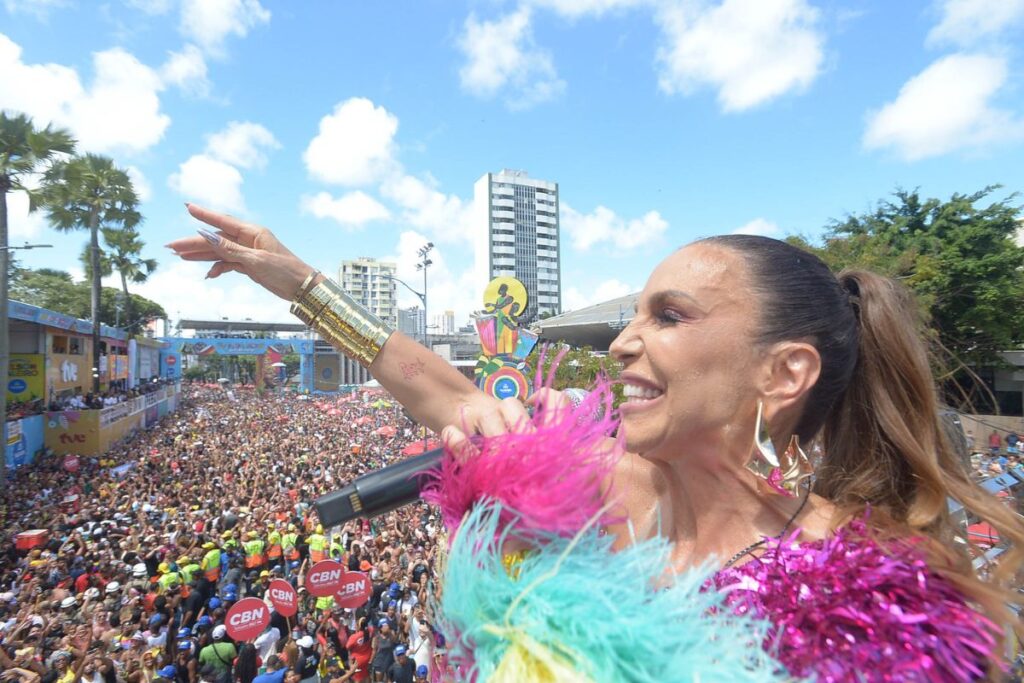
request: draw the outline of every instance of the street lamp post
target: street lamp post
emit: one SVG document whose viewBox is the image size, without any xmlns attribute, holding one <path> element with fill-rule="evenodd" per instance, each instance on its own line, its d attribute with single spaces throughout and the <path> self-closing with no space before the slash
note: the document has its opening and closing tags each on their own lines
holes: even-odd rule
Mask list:
<svg viewBox="0 0 1024 683">
<path fill-rule="evenodd" d="M 427 256 L 434 247 L 433 242 L 429 242 L 417 251 L 421 260 L 417 263 L 417 270 L 422 270 L 424 279 L 423 292 L 422 298 L 423 304 L 423 326 L 424 344 L 429 349 L 431 348 L 427 331 L 428 325 L 427 292 L 427 269 L 432 264 L 432 260 Z"/>
<path fill-rule="evenodd" d="M 0 247 L 0 295 L 0 414 L 3 420 L 4 429 L 0 429 L 0 433 L 3 437 L 4 454 L 0 458 L 0 482 L 6 481 L 6 418 L 7 414 L 6 397 L 8 381 L 9 359 L 9 252 L 17 250 L 28 250 L 38 248 L 52 248 L 49 244 L 26 244 L 19 246 L 6 246 Z"/>
</svg>

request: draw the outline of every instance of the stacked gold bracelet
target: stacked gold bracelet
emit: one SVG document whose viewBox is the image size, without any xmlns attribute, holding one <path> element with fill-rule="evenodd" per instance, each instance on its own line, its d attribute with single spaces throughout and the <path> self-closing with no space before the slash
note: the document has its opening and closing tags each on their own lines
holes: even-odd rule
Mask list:
<svg viewBox="0 0 1024 683">
<path fill-rule="evenodd" d="M 308 287 L 318 273 L 313 273 L 300 288 L 290 310 L 305 324 L 315 330 L 327 341 L 342 353 L 366 366 L 371 364 L 393 331 L 388 325 L 364 308 L 339 286 L 328 278 L 313 287 Z"/>
</svg>

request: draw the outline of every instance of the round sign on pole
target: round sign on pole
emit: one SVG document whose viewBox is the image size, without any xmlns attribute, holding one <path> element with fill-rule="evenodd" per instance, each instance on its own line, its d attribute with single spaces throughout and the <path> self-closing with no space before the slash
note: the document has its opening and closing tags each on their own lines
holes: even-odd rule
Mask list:
<svg viewBox="0 0 1024 683">
<path fill-rule="evenodd" d="M 263 632 L 270 621 L 270 609 L 263 601 L 257 598 L 249 597 L 241 600 L 233 605 L 227 614 L 225 622 L 227 633 L 232 639 L 239 642 L 253 639 Z"/>
<path fill-rule="evenodd" d="M 286 618 L 294 616 L 297 612 L 298 607 L 297 602 L 297 594 L 294 588 L 286 581 L 282 579 L 277 579 L 270 582 L 267 595 L 277 612 Z"/>
<path fill-rule="evenodd" d="M 336 605 L 343 608 L 355 609 L 364 605 L 370 600 L 372 593 L 372 585 L 370 579 L 365 573 L 357 572 L 345 572 L 341 585 L 334 596 Z"/>
<path fill-rule="evenodd" d="M 306 577 L 305 585 L 310 594 L 316 597 L 326 597 L 334 595 L 341 586 L 345 572 L 341 564 L 332 560 L 323 560 L 312 567 Z"/>
</svg>

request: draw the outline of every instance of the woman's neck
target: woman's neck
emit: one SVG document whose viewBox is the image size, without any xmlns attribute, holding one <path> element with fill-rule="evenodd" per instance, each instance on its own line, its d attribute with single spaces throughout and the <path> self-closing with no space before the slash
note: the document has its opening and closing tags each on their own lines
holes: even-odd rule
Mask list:
<svg viewBox="0 0 1024 683">
<path fill-rule="evenodd" d="M 730 463 L 742 462 L 742 455 L 730 459 L 724 447 L 665 458 L 647 458 L 631 454 L 624 457 L 617 471 L 613 493 L 619 497 L 632 524 L 632 532 L 640 539 L 660 534 L 673 544 L 672 561 L 673 569 L 680 570 L 704 564 L 714 555 L 722 563 L 742 549 L 766 536 L 777 536 L 794 516 L 802 499 L 766 494 L 758 490 L 756 480 L 742 468 Z M 831 505 L 814 495 L 797 518 L 793 519 L 791 528 L 801 527 L 806 530 L 805 538 L 819 538 L 829 533 Z M 619 545 L 629 541 L 620 539 Z"/>
</svg>

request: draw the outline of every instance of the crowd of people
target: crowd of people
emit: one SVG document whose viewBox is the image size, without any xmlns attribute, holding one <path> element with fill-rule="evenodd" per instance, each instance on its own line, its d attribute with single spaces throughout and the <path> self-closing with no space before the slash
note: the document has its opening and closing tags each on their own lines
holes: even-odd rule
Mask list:
<svg viewBox="0 0 1024 683">
<path fill-rule="evenodd" d="M 54 396 L 48 401 L 40 397 L 25 401 L 9 401 L 6 406 L 6 419 L 12 420 L 39 414 L 48 411 L 99 409 L 112 406 L 161 389 L 169 382 L 159 378 L 154 378 L 143 382 L 133 388 L 115 386 L 103 392 L 79 392 L 70 391 L 62 395 Z M 118 384 L 127 383 L 118 380 Z"/>
<path fill-rule="evenodd" d="M 137 434 L 101 458 L 80 458 L 75 471 L 68 471 L 61 457 L 45 456 L 18 471 L 0 494 L 0 667 L 3 681 L 26 683 L 204 682 L 393 681 L 400 683 L 431 680 L 444 662 L 444 639 L 431 625 L 425 607 L 434 577 L 442 526 L 425 504 L 412 505 L 370 522 L 356 521 L 334 530 L 321 529 L 309 501 L 401 456 L 401 451 L 423 437 L 401 409 L 361 393 L 328 400 L 301 400 L 293 394 L 263 395 L 238 386 L 230 393 L 214 385 L 186 385 L 181 406 L 151 430 Z M 291 619 L 273 611 L 269 625 L 255 641 L 232 642 L 224 622 L 231 605 L 248 596 L 265 598 L 268 584 L 279 577 L 297 588 L 299 609 Z M 303 578 L 313 563 L 330 558 L 371 577 L 372 596 L 364 606 L 348 609 L 307 593 Z M 47 531 L 38 547 L 17 549 L 15 535 L 35 528 Z M 66 507 L 67 499 L 83 502 L 78 510 Z"/>
</svg>

